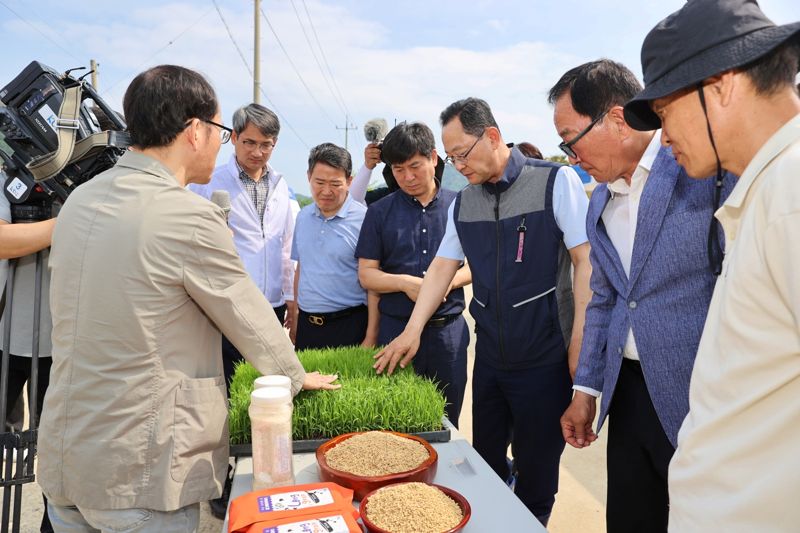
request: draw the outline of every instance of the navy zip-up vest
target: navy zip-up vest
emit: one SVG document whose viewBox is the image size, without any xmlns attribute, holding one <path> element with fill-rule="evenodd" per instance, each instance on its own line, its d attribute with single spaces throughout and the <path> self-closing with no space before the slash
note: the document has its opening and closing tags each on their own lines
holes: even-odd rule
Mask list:
<svg viewBox="0 0 800 533">
<path fill-rule="evenodd" d="M 506 169 L 505 179 L 495 184 L 470 185 L 459 193 L 454 205 L 454 220 L 458 236 L 472 272 L 474 295 L 469 309 L 476 323 L 476 356 L 492 366 L 504 369 L 527 368 L 564 362 L 571 333 L 574 310 L 570 271 L 571 261 L 553 212 L 552 200 L 554 182 L 560 165 L 525 157 L 514 148 Z M 524 237 L 520 249 L 520 234 Z"/>
</svg>

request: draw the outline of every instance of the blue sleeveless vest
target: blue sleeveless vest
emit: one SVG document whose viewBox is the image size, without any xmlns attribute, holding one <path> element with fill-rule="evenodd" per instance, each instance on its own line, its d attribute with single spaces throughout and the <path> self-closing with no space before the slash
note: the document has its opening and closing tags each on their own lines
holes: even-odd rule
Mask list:
<svg viewBox="0 0 800 533">
<path fill-rule="evenodd" d="M 563 234 L 556 222 L 552 207 L 553 186 L 560 165 L 525 157 L 514 148 L 502 180 L 494 184 L 471 185 L 461 191 L 455 201 L 454 220 L 458 235 L 472 272 L 474 294 L 469 310 L 476 322 L 476 356 L 492 366 L 503 369 L 526 368 L 553 364 L 565 360 L 574 312 L 570 271 L 571 263 L 568 251 L 563 242 Z"/>
</svg>

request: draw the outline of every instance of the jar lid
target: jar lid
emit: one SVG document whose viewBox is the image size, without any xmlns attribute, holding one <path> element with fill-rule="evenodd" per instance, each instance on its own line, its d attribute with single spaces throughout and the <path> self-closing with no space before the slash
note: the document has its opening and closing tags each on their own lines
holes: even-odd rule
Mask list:
<svg viewBox="0 0 800 533">
<path fill-rule="evenodd" d="M 266 405 L 286 403 L 291 401 L 291 393 L 287 389 L 280 387 L 263 387 L 253 391 L 251 394 L 251 403 L 262 405 Z"/>
<path fill-rule="evenodd" d="M 291 380 L 289 377 L 282 375 L 265 375 L 257 378 L 254 383 L 255 390 L 264 387 L 282 387 L 291 390 Z"/>
</svg>

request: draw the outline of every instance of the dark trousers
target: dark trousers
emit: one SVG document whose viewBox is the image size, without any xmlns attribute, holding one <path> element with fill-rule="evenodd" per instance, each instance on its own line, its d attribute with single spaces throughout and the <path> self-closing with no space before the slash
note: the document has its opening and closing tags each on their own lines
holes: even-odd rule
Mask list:
<svg viewBox="0 0 800 533">
<path fill-rule="evenodd" d="M 338 347 L 360 345 L 365 338 L 368 321 L 368 311 L 366 306 L 360 306 L 334 313 L 307 313 L 301 309 L 299 312 L 295 346 L 296 350 L 323 348 L 334 348 Z M 322 317 L 322 324 L 314 324 L 313 322 L 320 322 L 313 317 Z M 347 313 L 330 319 L 329 317 L 338 313 Z"/>
<path fill-rule="evenodd" d="M 223 368 L 226 385 L 226 389 L 228 389 L 228 397 L 230 383 L 233 376 L 236 364 L 245 360 L 233 344 L 223 335 L 222 338 L 222 348 Z M 273 308 L 280 323 L 283 325 L 287 308 L 285 304 L 278 307 Z"/>
<path fill-rule="evenodd" d="M 609 412 L 609 430 L 607 448 L 607 460 L 608 480 L 606 513 L 607 529 L 609 533 L 630 532 L 667 532 L 669 504 L 667 480 L 668 466 L 675 450 L 669 441 L 658 418 L 647 389 L 639 362 L 624 358 Z"/>
<path fill-rule="evenodd" d="M 11 354 L 9 358 L 8 388 L 7 397 L 7 410 L 6 415 L 7 417 L 20 395 L 26 382 L 30 381 L 31 373 L 31 358 L 18 356 Z M 37 382 L 37 419 L 41 418 L 44 398 L 49 382 L 52 357 L 40 357 L 38 361 Z M 41 533 L 49 533 L 53 531 L 47 511 L 47 499 L 43 494 L 44 508 L 40 529 Z M 0 428 L 0 432 L 5 432 L 6 428 Z"/>
<path fill-rule="evenodd" d="M 465 319 L 460 315 L 450 322 L 441 326 L 431 325 L 424 327 L 421 337 L 419 349 L 412 362 L 416 374 L 432 379 L 437 382 L 445 397 L 447 404 L 445 408 L 446 414 L 451 423 L 457 427 L 463 401 L 467 378 L 467 350 L 469 342 L 469 331 Z M 382 345 L 386 345 L 404 330 L 408 320 L 381 314 L 378 342 Z"/>
<path fill-rule="evenodd" d="M 14 356 L 12 353 L 9 358 L 9 363 L 8 386 L 6 415 L 7 419 L 10 413 L 21 393 L 26 383 L 30 380 L 31 374 L 31 357 Z M 37 404 L 37 418 L 41 417 L 45 393 L 49 383 L 50 372 L 52 357 L 39 357 L 38 363 Z M 5 431 L 4 427 L 1 431 Z"/>
<path fill-rule="evenodd" d="M 565 445 L 560 426 L 560 418 L 571 401 L 571 384 L 566 357 L 562 363 L 525 369 L 501 370 L 486 364 L 478 354 L 475 361 L 473 375 L 473 447 L 505 483 L 511 473 L 506 458 L 507 444 L 512 441 L 518 475 L 514 493 L 540 521 L 545 523 L 552 509 L 558 487 L 560 457 Z"/>
</svg>

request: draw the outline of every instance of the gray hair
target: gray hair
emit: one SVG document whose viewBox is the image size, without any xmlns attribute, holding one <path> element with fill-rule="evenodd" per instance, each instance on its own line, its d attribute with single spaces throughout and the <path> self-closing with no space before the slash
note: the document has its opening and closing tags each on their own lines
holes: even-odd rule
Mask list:
<svg viewBox="0 0 800 533">
<path fill-rule="evenodd" d="M 248 105 L 241 107 L 234 112 L 232 120 L 234 130 L 238 136 L 247 128 L 248 124 L 253 124 L 264 136 L 269 137 L 277 138 L 280 130 L 280 123 L 276 114 L 267 108 L 256 103 L 252 103 Z"/>
</svg>

